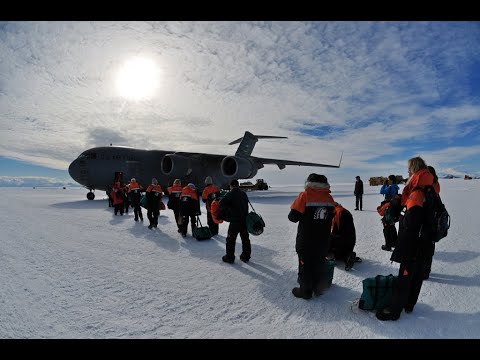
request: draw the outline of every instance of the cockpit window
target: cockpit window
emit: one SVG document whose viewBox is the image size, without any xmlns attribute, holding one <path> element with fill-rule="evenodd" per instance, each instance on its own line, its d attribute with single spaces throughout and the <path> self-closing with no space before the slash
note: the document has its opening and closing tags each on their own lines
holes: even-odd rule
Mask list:
<svg viewBox="0 0 480 360">
<path fill-rule="evenodd" d="M 96 159 L 96 153 L 84 153 L 79 156 L 79 159 Z"/>
</svg>

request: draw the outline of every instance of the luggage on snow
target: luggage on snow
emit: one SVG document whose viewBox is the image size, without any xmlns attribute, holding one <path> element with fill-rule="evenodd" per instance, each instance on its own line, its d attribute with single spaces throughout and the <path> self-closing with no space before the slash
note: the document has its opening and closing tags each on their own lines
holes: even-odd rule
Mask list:
<svg viewBox="0 0 480 360">
<path fill-rule="evenodd" d="M 391 303 L 393 293 L 393 289 L 396 277 L 391 274 L 386 276 L 382 275 L 378 275 L 374 277 L 367 278 L 362 281 L 363 285 L 363 291 L 358 305 L 361 310 L 379 310 L 389 306 Z"/>
<path fill-rule="evenodd" d="M 195 227 L 193 230 L 192 234 L 198 241 L 210 239 L 213 236 L 208 226 L 202 226 L 199 216 L 197 216 L 197 222 L 200 226 Z"/>
<path fill-rule="evenodd" d="M 252 209 L 252 211 L 247 214 L 246 219 L 247 231 L 251 234 L 257 236 L 263 233 L 265 225 L 265 223 L 262 217 L 257 213 L 255 211 L 249 200 L 248 201 Z"/>
</svg>

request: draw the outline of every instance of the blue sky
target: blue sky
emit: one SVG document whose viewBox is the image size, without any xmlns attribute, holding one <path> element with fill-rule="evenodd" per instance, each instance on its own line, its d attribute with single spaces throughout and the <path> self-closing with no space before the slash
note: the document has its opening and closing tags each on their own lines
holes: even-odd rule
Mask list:
<svg viewBox="0 0 480 360">
<path fill-rule="evenodd" d="M 480 175 L 480 22 L 348 22 L 294 22 L 1 22 L 0 28 L 0 179 L 18 176 L 39 176 L 68 180 L 67 166 L 83 151 L 94 146 L 113 144 L 152 149 L 234 154 L 236 148 L 226 145 L 249 129 L 253 134 L 287 136 L 285 140 L 262 140 L 257 143 L 253 156 L 336 164 L 344 151 L 341 169 L 288 167 L 280 172 L 276 167 L 265 167 L 256 175 L 271 181 L 298 183 L 313 171 L 326 174 L 331 182 L 354 181 L 355 174 L 366 178 L 394 173 L 407 176 L 406 161 L 413 156 L 421 156 L 440 173 Z M 127 71 L 132 62 L 136 64 L 135 82 Z"/>
</svg>

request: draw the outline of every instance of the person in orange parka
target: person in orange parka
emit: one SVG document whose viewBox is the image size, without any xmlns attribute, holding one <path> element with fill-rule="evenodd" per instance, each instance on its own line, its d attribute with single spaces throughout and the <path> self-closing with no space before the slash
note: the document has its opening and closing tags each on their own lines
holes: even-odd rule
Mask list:
<svg viewBox="0 0 480 360">
<path fill-rule="evenodd" d="M 123 190 L 120 184 L 120 182 L 116 181 L 118 182 L 115 182 L 112 188 L 111 194 L 113 201 L 114 209 L 114 213 L 116 216 L 119 211 L 122 217 L 124 212 L 123 207 L 123 199 L 124 195 L 123 194 Z"/>
<path fill-rule="evenodd" d="M 152 184 L 148 186 L 146 190 L 147 204 L 147 217 L 149 220 L 150 224 L 148 227 L 150 230 L 153 227 L 157 228 L 160 209 L 160 204 L 162 197 L 162 189 L 158 182 L 156 178 L 152 178 Z"/>
<path fill-rule="evenodd" d="M 212 178 L 208 175 L 205 180 L 205 187 L 202 193 L 202 201 L 206 204 L 207 216 L 207 220 L 208 226 L 212 235 L 217 235 L 219 230 L 218 224 L 214 222 L 212 217 L 211 210 L 211 204 L 214 198 L 216 193 L 220 191 L 219 187 L 213 184 Z"/>
<path fill-rule="evenodd" d="M 200 213 L 198 197 L 197 190 L 193 183 L 189 183 L 188 185 L 183 188 L 180 197 L 180 215 L 182 216 L 181 231 L 182 236 L 185 237 L 187 233 L 189 218 L 191 222 L 192 235 L 196 225 L 196 216 Z"/>
<path fill-rule="evenodd" d="M 356 243 L 356 232 L 352 214 L 339 203 L 335 202 L 335 214 L 332 223 L 330 238 L 329 252 L 333 253 L 335 260 L 340 260 L 345 262 L 345 270 L 347 271 L 351 270 L 355 262 L 361 262 L 362 260 L 356 256 L 356 252 L 353 251 Z"/>
<path fill-rule="evenodd" d="M 427 243 L 426 249 L 425 260 L 423 276 L 424 280 L 428 280 L 431 270 L 431 269 L 433 258 L 435 251 L 435 241 L 431 241 Z M 438 181 L 438 177 L 435 170 L 433 166 L 427 166 L 429 172 L 433 175 L 434 179 L 433 181 L 433 185 L 432 185 L 436 193 L 439 194 L 440 192 L 440 185 Z"/>
<path fill-rule="evenodd" d="M 182 192 L 182 187 L 180 179 L 175 179 L 172 186 L 168 187 L 169 201 L 168 199 L 167 206 L 169 209 L 173 210 L 176 224 L 177 224 L 178 232 L 180 233 L 182 232 L 180 222 L 181 224 L 180 211 L 180 196 Z"/>
<path fill-rule="evenodd" d="M 376 317 L 380 320 L 398 320 L 403 309 L 408 313 L 412 312 L 417 301 L 423 283 L 424 273 L 423 274 L 428 248 L 428 239 L 423 236 L 421 230 L 424 222 L 425 214 L 423 207 L 423 202 L 425 197 L 424 193 L 421 189 L 428 185 L 432 185 L 435 177 L 429 172 L 424 160 L 420 157 L 415 157 L 408 160 L 408 170 L 410 177 L 402 192 L 401 204 L 405 207 L 404 214 L 400 216 L 397 245 L 392 254 L 391 261 L 400 263 L 399 272 L 394 290 L 391 305 L 376 312 Z"/>
<path fill-rule="evenodd" d="M 218 192 L 214 194 L 214 197 L 211 204 L 211 208 L 210 209 L 213 222 L 215 222 L 216 225 L 217 223 L 217 227 L 218 229 L 218 224 L 224 223 L 222 219 L 218 219 L 219 208 L 219 204 L 221 199 L 221 194 L 222 193 Z"/>
<path fill-rule="evenodd" d="M 143 216 L 140 204 L 141 194 L 143 187 L 138 183 L 137 182 L 135 178 L 132 178 L 130 182 L 127 186 L 131 201 L 131 205 L 134 209 L 134 219 L 136 222 L 140 218 L 141 221 L 143 221 Z"/>
<path fill-rule="evenodd" d="M 293 222 L 298 222 L 298 227 L 296 241 L 296 249 L 299 263 L 298 280 L 300 287 L 293 288 L 292 292 L 295 297 L 306 299 L 312 298 L 312 292 L 317 296 L 321 294 L 326 284 L 325 264 L 329 243 L 329 238 L 334 211 L 334 201 L 330 193 L 330 186 L 325 176 L 313 173 L 309 175 L 305 184 L 305 191 L 301 192 L 292 204 L 288 219 Z"/>
</svg>

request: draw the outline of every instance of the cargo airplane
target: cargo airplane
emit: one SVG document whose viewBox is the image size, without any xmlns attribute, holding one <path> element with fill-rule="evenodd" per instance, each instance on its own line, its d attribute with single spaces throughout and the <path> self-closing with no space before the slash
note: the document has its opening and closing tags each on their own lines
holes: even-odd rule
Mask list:
<svg viewBox="0 0 480 360">
<path fill-rule="evenodd" d="M 89 149 L 80 154 L 70 165 L 68 170 L 71 177 L 77 182 L 89 190 L 86 199 L 93 200 L 95 196 L 93 190 L 107 190 L 111 188 L 115 178 L 126 183 L 133 177 L 146 188 L 154 176 L 165 191 L 175 178 L 181 179 L 183 186 L 190 182 L 195 184 L 200 188 L 204 188 L 204 180 L 207 176 L 211 176 L 214 184 L 222 188 L 228 188 L 229 183 L 234 179 L 249 179 L 254 177 L 259 169 L 263 168 L 265 164 L 275 164 L 282 170 L 288 165 L 339 168 L 341 163 L 342 156 L 338 165 L 332 165 L 255 157 L 251 154 L 258 139 L 273 138 L 285 138 L 287 137 L 254 135 L 246 130 L 243 137 L 231 142 L 229 145 L 240 143 L 235 155 L 206 154 L 202 153 L 165 151 L 161 150 L 146 150 L 117 146 L 97 147 Z"/>
</svg>

